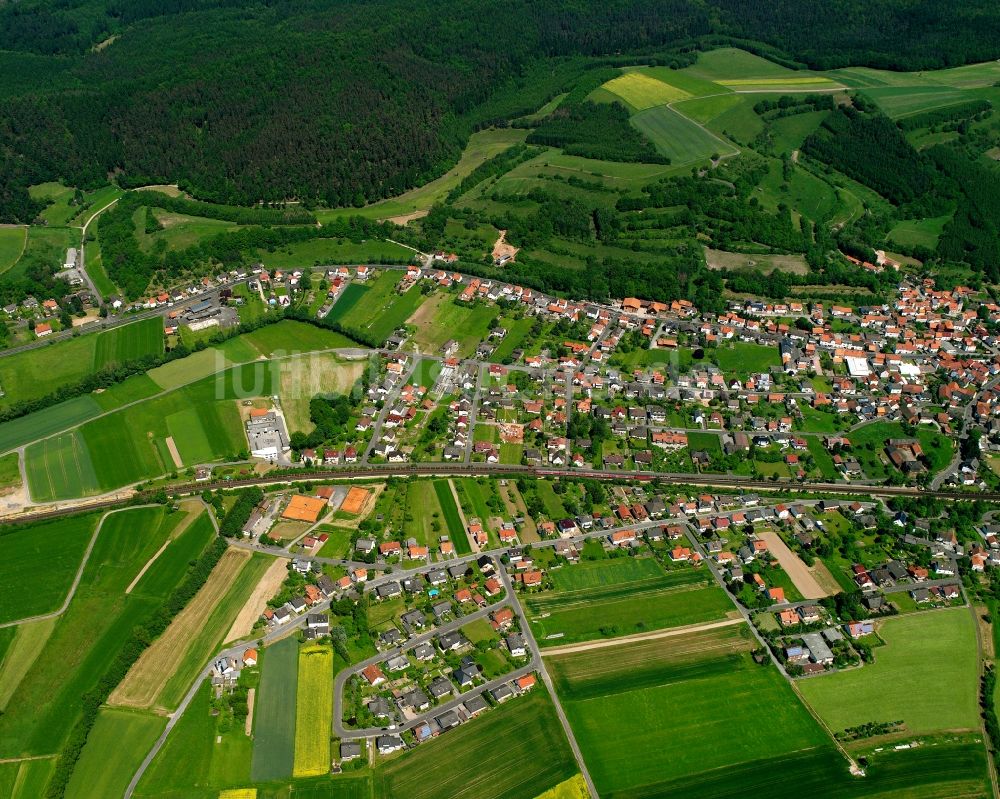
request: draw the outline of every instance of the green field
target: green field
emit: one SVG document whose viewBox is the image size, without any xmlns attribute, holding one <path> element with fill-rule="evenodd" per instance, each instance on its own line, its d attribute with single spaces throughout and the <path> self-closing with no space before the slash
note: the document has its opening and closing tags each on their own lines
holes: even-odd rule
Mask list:
<svg viewBox="0 0 1000 799">
<path fill-rule="evenodd" d="M 322 265 L 368 263 L 387 263 L 408 262 L 414 254 L 412 250 L 389 241 L 374 239 L 356 243 L 346 239 L 324 238 L 316 238 L 292 244 L 272 252 L 263 249 L 256 254 L 259 259 L 267 268 L 298 268 Z"/>
<path fill-rule="evenodd" d="M 376 795 L 380 797 L 406 797 L 410 799 L 530 799 L 574 775 L 578 770 L 550 699 L 540 684 L 527 697 L 510 701 L 483 716 L 405 754 L 379 765 L 375 773 Z"/>
<path fill-rule="evenodd" d="M 67 799 L 87 799 L 99 796 L 109 797 L 122 795 L 142 760 L 166 726 L 166 719 L 160 716 L 106 708 L 102 708 L 84 747 L 81 757 L 75 768 L 66 792 Z"/>
<path fill-rule="evenodd" d="M 875 479 L 884 477 L 890 469 L 895 472 L 894 467 L 887 466 L 880 460 L 888 439 L 910 438 L 902 424 L 894 422 L 874 422 L 850 431 L 848 437 L 852 444 L 852 451 L 868 476 Z M 916 431 L 914 436 L 919 442 L 924 455 L 930 462 L 929 470 L 933 473 L 942 470 L 951 460 L 954 449 L 954 442 L 936 430 L 921 425 Z"/>
<path fill-rule="evenodd" d="M 246 562 L 222 595 L 193 632 L 186 636 L 183 644 L 186 648 L 183 657 L 157 697 L 155 705 L 172 709 L 177 707 L 204 664 L 222 644 L 236 617 L 247 602 L 272 561 L 272 558 L 261 553 L 254 553 L 251 559 Z M 201 528 L 212 529 L 207 516 L 202 516 L 199 520 Z"/>
<path fill-rule="evenodd" d="M 357 346 L 355 342 L 338 333 L 306 323 L 293 320 L 283 320 L 275 324 L 269 325 L 244 335 L 240 338 L 262 355 L 269 357 Z"/>
<path fill-rule="evenodd" d="M 401 272 L 389 269 L 385 271 L 372 282 L 357 288 L 352 285 L 334 306 L 327 319 L 339 323 L 347 330 L 355 330 L 382 342 L 409 318 L 425 298 L 418 290 L 411 290 L 401 295 L 396 292 L 396 285 L 400 282 Z"/>
<path fill-rule="evenodd" d="M 293 774 L 297 777 L 317 776 L 329 773 L 331 761 L 330 739 L 333 705 L 333 652 L 327 645 L 306 645 L 299 654 L 294 747 L 294 763 Z"/>
<path fill-rule="evenodd" d="M 166 251 L 185 249 L 215 235 L 240 230 L 240 226 L 228 221 L 189 215 L 143 205 L 137 208 L 133 216 L 135 227 L 135 236 L 142 251 L 150 252 L 159 247 L 164 247 Z M 161 224 L 162 228 L 151 233 L 145 233 L 147 215 Z"/>
<path fill-rule="evenodd" d="M 469 305 L 457 302 L 450 294 L 440 293 L 430 297 L 410 322 L 418 328 L 413 340 L 423 353 L 438 354 L 447 340 L 458 341 L 457 357 L 464 358 L 474 354 L 476 347 L 488 334 L 490 321 L 499 315 L 496 308 L 483 304 Z"/>
<path fill-rule="evenodd" d="M 27 239 L 27 227 L 6 227 L 0 229 L 0 274 L 10 270 L 20 257 L 26 245 Z"/>
<path fill-rule="evenodd" d="M 711 580 L 710 573 L 686 569 L 665 573 L 651 560 L 646 565 L 625 567 L 615 560 L 567 566 L 560 570 L 556 589 L 529 596 L 525 601 L 535 635 L 542 647 L 619 636 L 725 618 L 733 608 L 728 596 Z M 572 573 L 577 569 L 581 570 L 579 576 Z"/>
<path fill-rule="evenodd" d="M 943 216 L 916 220 L 902 220 L 896 223 L 890 230 L 886 240 L 908 246 L 922 246 L 933 250 L 937 245 L 944 228 L 953 216 L 949 213 Z"/>
<path fill-rule="evenodd" d="M 94 417 L 101 412 L 101 408 L 92 396 L 81 396 L 0 425 L 0 451 L 6 451 L 63 429 L 68 428 Z"/>
<path fill-rule="evenodd" d="M 653 143 L 661 154 L 670 158 L 672 165 L 683 165 L 709 159 L 714 154 L 723 155 L 737 152 L 733 147 L 705 130 L 697 124 L 671 108 L 665 106 L 661 106 L 643 111 L 631 117 L 631 123 Z"/>
<path fill-rule="evenodd" d="M 255 708 L 253 753 L 251 769 L 251 779 L 255 782 L 289 778 L 292 774 L 295 757 L 296 698 L 298 674 L 298 642 L 291 636 L 267 648 L 263 664 L 261 682 Z"/>
<path fill-rule="evenodd" d="M 447 524 L 443 518 L 434 485 L 426 480 L 407 482 L 407 488 L 405 500 L 406 508 L 403 524 L 403 533 L 406 538 L 414 537 L 418 542 L 429 546 L 436 545 L 439 535 L 449 532 Z M 433 528 L 436 520 L 439 529 Z"/>
<path fill-rule="evenodd" d="M 164 331 L 162 319 L 154 317 L 99 333 L 97 338 L 94 367 L 98 370 L 125 362 L 162 354 L 164 350 Z"/>
<path fill-rule="evenodd" d="M 95 514 L 87 514 L 24 526 L 13 526 L 0 529 L 0 548 L 4 552 L 0 562 L 0 623 L 56 611 L 61 606 L 75 577 L 98 520 Z M 26 591 L 25 577 L 32 574 L 45 574 L 45 591 Z"/>
<path fill-rule="evenodd" d="M 457 554 L 471 554 L 471 549 L 466 532 L 462 524 L 452 491 L 449 485 L 449 481 L 445 479 L 440 479 L 433 482 L 436 497 L 441 508 L 446 531 L 450 538 Z"/>
<path fill-rule="evenodd" d="M 638 111 L 689 98 L 691 94 L 682 89 L 664 82 L 644 71 L 635 71 L 626 73 L 603 84 L 602 89 L 613 94 Z"/>
<path fill-rule="evenodd" d="M 974 97 L 962 90 L 943 86 L 915 86 L 902 87 L 882 87 L 865 89 L 864 94 L 870 98 L 890 117 L 898 118 L 945 106 L 966 102 Z"/>
<path fill-rule="evenodd" d="M 829 726 L 836 731 L 868 722 L 903 720 L 909 734 L 922 734 L 943 730 L 978 729 L 976 635 L 973 618 L 965 607 L 884 620 L 878 633 L 887 643 L 876 650 L 875 663 L 866 665 L 862 669 L 842 672 L 802 682 L 800 687 L 804 697 Z"/>
<path fill-rule="evenodd" d="M 249 784 L 249 765 L 252 742 L 244 733 L 243 724 L 236 724 L 228 729 L 211 714 L 212 706 L 211 688 L 207 681 L 202 683 L 193 700 L 168 737 L 165 744 L 146 772 L 137 789 L 135 796 L 162 799 L 217 799 L 221 787 L 242 787 Z"/>
<path fill-rule="evenodd" d="M 777 347 L 772 347 L 748 343 L 738 342 L 731 345 L 721 345 L 717 349 L 706 351 L 717 362 L 720 369 L 726 374 L 744 377 L 752 373 L 767 372 L 771 366 L 780 366 L 781 362 Z"/>
<path fill-rule="evenodd" d="M 559 695 L 601 796 L 649 796 L 672 795 L 662 791 L 663 784 L 671 779 L 799 750 L 829 746 L 828 739 L 775 668 L 757 666 L 748 654 L 750 645 L 744 625 L 707 632 L 546 659 Z M 664 719 L 669 719 L 669 734 L 664 734 Z"/>
<path fill-rule="evenodd" d="M 480 131 L 471 135 L 458 163 L 439 178 L 396 197 L 359 209 L 353 208 L 321 210 L 315 214 L 321 223 L 344 216 L 362 215 L 370 218 L 385 219 L 429 210 L 435 203 L 440 201 L 468 175 L 485 161 L 523 141 L 527 134 L 525 129 L 501 128 Z"/>
<path fill-rule="evenodd" d="M 870 756 L 864 779 L 851 776 L 841 755 L 831 746 L 813 748 L 694 774 L 637 789 L 601 794 L 606 799 L 651 799 L 668 795 L 673 799 L 741 799 L 747 795 L 768 797 L 772 799 L 797 799 L 802 796 L 833 797 L 840 799 L 986 799 L 990 794 L 985 751 L 979 742 L 937 742 L 933 745 L 901 751 L 890 750 Z"/>
<path fill-rule="evenodd" d="M 80 697 L 93 688 L 115 658 L 135 627 L 145 622 L 162 604 L 187 571 L 190 561 L 199 556 L 205 540 L 188 539 L 186 543 L 193 546 L 181 557 L 157 563 L 157 580 L 145 586 L 140 583 L 129 595 L 124 591 L 186 513 L 168 513 L 162 506 L 115 512 L 106 518 L 76 592 L 65 613 L 58 620 L 32 664 L 11 694 L 6 713 L 0 716 L 0 758 L 58 752 L 80 711 Z M 31 712 L 12 712 L 10 708 L 31 708 Z"/>
<path fill-rule="evenodd" d="M 44 795 L 45 787 L 48 782 L 55 767 L 55 759 L 41 759 L 4 763 L 0 764 L 0 795 L 8 799 L 35 799 Z"/>
<path fill-rule="evenodd" d="M 88 446 L 79 431 L 65 432 L 29 446 L 25 452 L 25 464 L 31 497 L 35 501 L 47 501 L 84 496 L 100 492 L 100 486 Z M 104 452 L 114 452 L 113 447 Z"/>
</svg>

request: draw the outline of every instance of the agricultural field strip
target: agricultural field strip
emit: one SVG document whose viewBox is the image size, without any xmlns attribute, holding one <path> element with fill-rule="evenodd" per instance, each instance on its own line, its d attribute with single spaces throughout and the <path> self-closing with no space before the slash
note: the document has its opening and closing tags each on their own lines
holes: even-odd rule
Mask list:
<svg viewBox="0 0 1000 799">
<path fill-rule="evenodd" d="M 119 512 L 141 508 L 160 507 L 154 504 L 145 504 L 110 510 L 104 513 L 98 523 L 83 556 L 79 567 L 65 599 L 61 607 L 54 611 L 47 613 L 6 622 L 0 624 L 0 628 L 5 628 L 27 623 L 58 617 L 66 611 L 76 592 L 89 559 L 105 520 L 111 515 Z"/>
<path fill-rule="evenodd" d="M 246 367 L 246 363 L 230 364 L 224 369 L 206 376 L 201 376 L 171 388 L 162 390 L 158 393 L 129 402 L 114 408 L 108 409 L 86 419 L 56 430 L 19 446 L 0 452 L 0 456 L 16 452 L 31 444 L 35 444 L 78 429 L 86 424 L 132 407 L 182 390 L 211 377 L 217 378 L 230 372 Z M 356 348 L 331 348 L 269 357 L 268 361 L 293 361 L 300 358 L 321 354 L 348 355 L 358 350 L 376 351 L 359 344 Z"/>
<path fill-rule="evenodd" d="M 655 594 L 659 595 L 684 592 L 703 588 L 712 584 L 710 580 L 701 579 L 676 583 L 665 582 L 663 577 L 650 577 L 613 585 L 558 591 L 551 595 L 541 595 L 527 598 L 526 602 L 532 609 L 544 610 L 555 608 L 562 610 L 585 606 L 598 601 L 626 598 L 641 594 Z"/>
</svg>

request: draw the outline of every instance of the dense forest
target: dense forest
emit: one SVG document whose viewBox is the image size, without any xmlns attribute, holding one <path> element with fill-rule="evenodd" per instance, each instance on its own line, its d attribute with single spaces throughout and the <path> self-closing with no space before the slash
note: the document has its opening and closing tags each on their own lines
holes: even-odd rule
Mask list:
<svg viewBox="0 0 1000 799">
<path fill-rule="evenodd" d="M 567 154 L 589 158 L 624 162 L 669 163 L 669 159 L 659 154 L 653 145 L 634 127 L 629 123 L 629 112 L 619 103 L 599 104 L 585 102 L 577 105 L 562 105 L 528 135 L 529 143 L 561 148 Z"/>
<path fill-rule="evenodd" d="M 682 64 L 694 48 L 734 41 L 788 63 L 824 66 L 852 64 L 922 68 L 996 57 L 1000 38 L 1000 16 L 983 0 L 954 5 L 941 0 L 895 1 L 860 6 L 850 2 L 745 4 L 729 0 L 610 0 L 585 3 L 562 0 L 477 0 L 474 14 L 461 0 L 381 0 L 360 4 L 313 0 L 291 3 L 263 3 L 240 0 L 25 0 L 0 5 L 0 221 L 30 221 L 40 208 L 24 192 L 27 185 L 56 177 L 86 189 L 103 183 L 112 172 L 124 187 L 174 181 L 202 200 L 240 205 L 297 198 L 307 203 L 358 205 L 394 194 L 437 175 L 455 161 L 470 131 L 532 111 L 591 71 L 627 60 Z"/>
</svg>

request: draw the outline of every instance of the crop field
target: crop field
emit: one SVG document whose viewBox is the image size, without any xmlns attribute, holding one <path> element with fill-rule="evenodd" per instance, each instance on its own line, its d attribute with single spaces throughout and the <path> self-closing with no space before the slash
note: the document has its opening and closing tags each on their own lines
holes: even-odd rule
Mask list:
<svg viewBox="0 0 1000 799">
<path fill-rule="evenodd" d="M 40 759 L 6 763 L 0 764 L 0 794 L 7 799 L 35 799 L 44 795 L 46 786 L 54 770 L 56 763 L 55 759 Z"/>
<path fill-rule="evenodd" d="M 166 631 L 147 648 L 109 698 L 110 704 L 144 708 L 162 706 L 171 709 L 177 705 L 197 673 L 218 646 L 269 564 L 266 556 L 254 557 L 244 550 L 230 549 L 224 554 L 204 585 L 181 612 L 175 617 Z"/>
<path fill-rule="evenodd" d="M 719 48 L 700 53 L 694 65 L 679 72 L 683 74 L 687 73 L 716 82 L 737 77 L 786 78 L 808 74 L 791 70 L 776 63 L 746 51 L 735 48 Z"/>
<path fill-rule="evenodd" d="M 356 346 L 355 342 L 338 333 L 306 323 L 286 319 L 271 325 L 266 326 L 240 337 L 262 355 L 269 357 L 331 349 Z"/>
<path fill-rule="evenodd" d="M 98 520 L 94 513 L 23 526 L 13 526 L 0 529 L 0 547 L 4 555 L 0 562 L 0 623 L 55 611 L 61 606 L 75 577 Z M 25 591 L 25 575 L 45 573 L 45 591 Z"/>
<path fill-rule="evenodd" d="M 367 362 L 363 360 L 345 361 L 330 353 L 318 353 L 281 362 L 279 376 L 279 394 L 283 411 L 290 431 L 312 432 L 314 425 L 310 418 L 310 401 L 317 394 L 332 395 L 349 393 L 367 366 Z"/>
<path fill-rule="evenodd" d="M 672 777 L 704 772 L 786 752 L 829 746 L 828 739 L 775 669 L 753 663 L 744 626 L 618 647 L 610 658 L 606 650 L 548 659 L 559 694 L 591 774 L 602 796 L 664 796 L 657 788 Z M 670 717 L 671 735 L 663 735 L 663 718 Z"/>
<path fill-rule="evenodd" d="M 32 497 L 38 500 L 78 497 L 110 490 L 172 471 L 175 467 L 164 440 L 172 434 L 185 463 L 212 461 L 238 454 L 246 445 L 236 404 L 227 398 L 237 385 L 252 386 L 257 394 L 271 394 L 270 370 L 252 363 L 245 370 L 262 372 L 255 377 L 242 376 L 240 369 L 228 375 L 225 383 L 208 380 L 136 404 L 85 423 L 81 427 L 29 446 L 26 452 L 26 465 Z M 110 452 L 116 453 L 114 458 L 105 457 Z"/>
<path fill-rule="evenodd" d="M 598 588 L 612 584 L 626 583 L 637 580 L 662 577 L 665 573 L 655 559 L 647 557 L 641 558 L 631 557 L 597 561 L 587 561 L 551 571 L 551 579 L 557 591 L 569 591 Z"/>
<path fill-rule="evenodd" d="M 74 430 L 51 437 L 28 447 L 25 453 L 25 463 L 30 494 L 34 501 L 49 501 L 98 494 L 101 486 L 87 444 L 79 431 Z M 103 451 L 110 453 L 116 451 L 113 447 Z"/>
<path fill-rule="evenodd" d="M 379 765 L 375 771 L 376 795 L 386 797 L 406 797 L 410 799 L 500 799 L 531 799 L 571 777 L 578 771 L 550 698 L 539 684 L 527 697 L 510 701 L 486 714 L 482 717 L 404 755 Z"/>
<path fill-rule="evenodd" d="M 802 682 L 800 688 L 805 699 L 834 731 L 872 721 L 904 720 L 908 734 L 921 734 L 935 731 L 978 728 L 976 647 L 974 622 L 966 608 L 953 608 L 930 613 L 886 619 L 878 631 L 887 644 L 875 650 L 875 662 L 858 670 L 841 672 Z"/>
<path fill-rule="evenodd" d="M 165 727 L 167 721 L 163 717 L 107 708 L 102 708 L 84 747 L 81 757 L 74 770 L 65 795 L 69 799 L 86 799 L 97 796 L 118 796 L 122 795 L 143 758 Z"/>
<path fill-rule="evenodd" d="M 601 88 L 617 96 L 634 109 L 639 111 L 692 97 L 690 93 L 660 80 L 643 71 L 635 71 L 626 73 L 603 84 Z"/>
<path fill-rule="evenodd" d="M 397 293 L 395 287 L 399 282 L 401 275 L 398 271 L 386 270 L 373 282 L 365 286 L 364 294 L 355 299 L 356 293 L 350 298 L 352 303 L 343 309 L 340 302 L 334 305 L 328 319 L 339 322 L 347 331 L 356 330 L 365 335 L 383 341 L 412 315 L 424 300 L 424 296 L 417 290 L 411 290 L 401 295 Z"/>
<path fill-rule="evenodd" d="M 158 556 L 154 562 L 138 580 L 132 590 L 140 594 L 155 595 L 163 595 L 172 588 L 178 574 L 182 574 L 192 559 L 192 553 L 200 554 L 216 534 L 215 530 L 207 513 L 201 513 L 193 521 L 186 518 L 177 519 L 176 523 L 166 522 L 171 524 L 169 544 Z"/>
<path fill-rule="evenodd" d="M 27 227 L 7 227 L 0 229 L 0 274 L 6 272 L 16 263 L 25 247 L 27 239 Z"/>
<path fill-rule="evenodd" d="M 422 353 L 435 355 L 439 354 L 443 345 L 452 338 L 459 343 L 457 357 L 471 357 L 478 343 L 489 333 L 488 323 L 498 315 L 497 309 L 481 304 L 470 306 L 457 303 L 451 294 L 439 293 L 432 296 L 406 321 L 417 328 L 413 341 Z"/>
<path fill-rule="evenodd" d="M 453 543 L 457 554 L 471 554 L 471 548 L 453 495 L 448 480 L 440 479 L 433 482 L 436 496 L 442 511 L 442 516 L 445 523 L 445 530 Z"/>
<path fill-rule="evenodd" d="M 45 396 L 62 386 L 78 381 L 92 372 L 97 335 L 86 335 L 53 343 L 34 349 L 7 356 L 0 360 L 0 385 L 5 393 L 0 400 L 0 407 L 6 407 L 18 401 L 33 399 Z"/>
<path fill-rule="evenodd" d="M 670 158 L 672 165 L 683 165 L 707 159 L 714 154 L 725 154 L 735 152 L 734 148 L 726 142 L 721 140 L 673 109 L 665 106 L 661 106 L 637 113 L 629 121 L 652 142 L 660 153 Z"/>
<path fill-rule="evenodd" d="M 942 86 L 915 86 L 902 87 L 883 87 L 866 89 L 863 93 L 872 100 L 890 117 L 899 118 L 937 108 L 966 102 L 974 97 L 959 89 Z"/>
<path fill-rule="evenodd" d="M 293 638 L 287 638 L 267 648 L 255 705 L 254 736 L 251 777 L 254 782 L 286 779 L 292 774 L 295 757 L 296 697 L 298 673 L 298 642 Z"/>
<path fill-rule="evenodd" d="M 696 122 L 706 124 L 733 108 L 746 103 L 745 98 L 734 93 L 693 98 L 676 104 L 675 109 L 683 115 Z"/>
<path fill-rule="evenodd" d="M 80 697 L 95 686 L 134 629 L 154 613 L 187 571 L 189 561 L 201 553 L 192 549 L 182 561 L 178 558 L 160 564 L 161 578 L 152 586 L 162 590 L 158 594 L 150 590 L 124 591 L 186 513 L 168 513 L 162 506 L 114 512 L 106 518 L 82 576 L 80 585 L 66 612 L 61 616 L 35 660 L 10 697 L 9 705 L 35 708 L 34 713 L 0 715 L 0 758 L 49 753 L 58 750 L 80 713 Z"/>
<path fill-rule="evenodd" d="M 326 645 L 306 645 L 299 654 L 298 667 L 298 687 L 296 705 L 293 776 L 298 777 L 316 776 L 329 773 L 331 763 L 330 742 L 333 706 L 333 651 Z"/>
<path fill-rule="evenodd" d="M 144 372 L 133 376 L 100 392 L 96 392 L 92 395 L 101 409 L 105 411 L 117 409 L 127 404 L 151 397 L 162 391 Z"/>
<path fill-rule="evenodd" d="M 94 417 L 101 412 L 101 408 L 92 395 L 75 398 L 5 423 L 0 424 L 0 451 L 7 451 L 56 432 L 73 426 Z"/>
<path fill-rule="evenodd" d="M 4 643 L 0 644 L 0 700 L 0 711 L 5 709 L 11 697 L 43 648 L 51 635 L 56 623 L 55 617 L 45 620 L 21 624 L 3 629 L 0 638 Z"/>
<path fill-rule="evenodd" d="M 608 582 L 571 590 L 555 590 L 529 596 L 524 602 L 532 622 L 532 628 L 542 647 L 613 637 L 725 618 L 734 608 L 723 590 L 713 583 L 707 573 L 683 569 L 678 571 L 629 579 L 611 572 Z M 590 581 L 599 580 L 600 569 L 595 567 L 594 572 L 586 578 Z M 611 583 L 617 576 L 621 581 Z"/>
<path fill-rule="evenodd" d="M 95 371 L 110 366 L 152 355 L 162 354 L 164 350 L 164 332 L 162 319 L 155 317 L 99 333 L 97 337 L 94 365 Z"/>
</svg>

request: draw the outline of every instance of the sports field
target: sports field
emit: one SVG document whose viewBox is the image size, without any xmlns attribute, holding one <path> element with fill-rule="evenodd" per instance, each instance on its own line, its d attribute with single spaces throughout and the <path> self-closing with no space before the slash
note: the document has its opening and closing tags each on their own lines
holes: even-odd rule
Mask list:
<svg viewBox="0 0 1000 799">
<path fill-rule="evenodd" d="M 293 638 L 287 638 L 266 649 L 259 689 L 255 703 L 254 737 L 251 776 L 253 782 L 287 779 L 292 774 L 295 757 L 296 697 L 298 674 L 298 642 Z"/>
<path fill-rule="evenodd" d="M 635 110 L 639 111 L 691 97 L 688 92 L 657 79 L 642 71 L 635 71 L 626 73 L 603 84 L 601 88 L 619 97 Z"/>
<path fill-rule="evenodd" d="M 531 799 L 573 776 L 578 770 L 549 697 L 539 683 L 527 697 L 513 700 L 491 710 L 487 714 L 401 756 L 378 766 L 375 773 L 376 796 L 415 799 L 501 799 Z"/>
<path fill-rule="evenodd" d="M 736 152 L 734 147 L 705 130 L 697 124 L 671 108 L 665 106 L 661 106 L 640 112 L 631 117 L 631 123 L 652 142 L 660 153 L 670 158 L 672 165 L 682 165 L 710 158 L 713 154 L 722 155 Z"/>
<path fill-rule="evenodd" d="M 887 644 L 875 650 L 875 662 L 862 668 L 803 681 L 800 685 L 803 697 L 835 732 L 868 722 L 902 720 L 909 734 L 978 728 L 976 643 L 974 621 L 967 608 L 955 608 L 928 613 L 889 618 L 880 624 L 879 634 Z"/>
<path fill-rule="evenodd" d="M 744 625 L 668 639 L 661 639 L 592 652 L 551 658 L 546 660 L 590 772 L 602 796 L 645 796 L 662 795 L 657 789 L 674 777 L 704 772 L 786 752 L 828 746 L 828 739 L 775 669 L 755 664 L 749 654 L 751 640 Z M 665 719 L 669 719 L 669 734 L 665 734 Z"/>
<path fill-rule="evenodd" d="M 666 573 L 652 559 L 635 562 L 629 568 L 616 560 L 587 563 L 566 567 L 554 573 L 553 579 L 560 581 L 556 589 L 527 597 L 525 603 L 535 635 L 542 647 L 619 636 L 725 618 L 733 609 L 732 603 L 707 572 L 684 569 Z"/>
<path fill-rule="evenodd" d="M 91 539 L 99 517 L 95 514 L 85 514 L 29 525 L 0 528 L 0 549 L 3 553 L 0 563 L 0 623 L 55 611 L 61 606 L 76 575 L 84 553 Z M 45 591 L 25 590 L 25 575 L 45 574 Z"/>
<path fill-rule="evenodd" d="M 298 777 L 318 776 L 329 772 L 331 763 L 330 741 L 333 706 L 333 653 L 329 646 L 313 644 L 303 647 L 299 654 L 295 728 L 293 776 Z"/>
<path fill-rule="evenodd" d="M 160 716 L 106 708 L 102 708 L 73 773 L 65 795 L 69 799 L 86 799 L 99 796 L 109 797 L 122 795 L 139 765 L 166 725 L 166 719 Z"/>
</svg>

